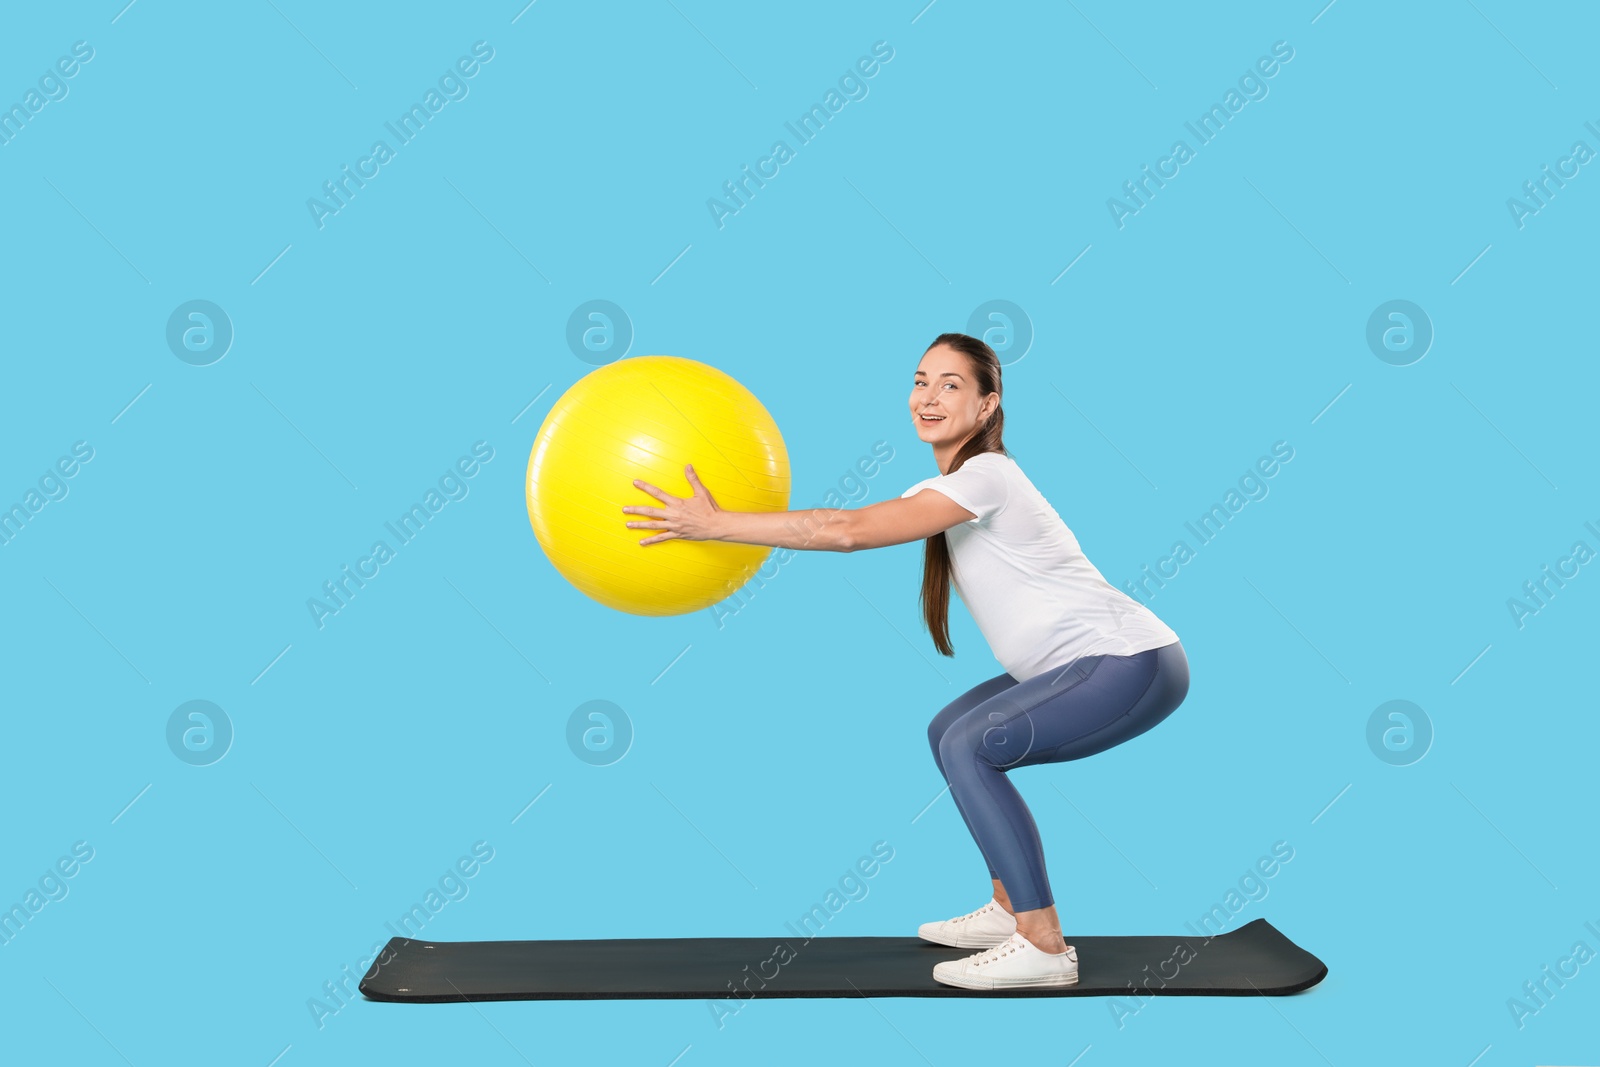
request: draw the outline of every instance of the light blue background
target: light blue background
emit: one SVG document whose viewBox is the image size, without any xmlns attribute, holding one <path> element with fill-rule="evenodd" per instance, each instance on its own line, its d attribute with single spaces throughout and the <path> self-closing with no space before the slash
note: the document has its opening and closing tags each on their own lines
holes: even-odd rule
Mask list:
<svg viewBox="0 0 1600 1067">
<path fill-rule="evenodd" d="M 1598 176 L 1590 164 L 1520 229 L 1505 203 L 1600 121 L 1591 10 L 1490 0 L 1425 4 L 1043 5 L 568 3 L 379 6 L 109 2 L 12 11 L 0 43 L 0 103 L 19 100 L 80 39 L 95 56 L 0 152 L 5 409 L 0 504 L 16 502 L 79 440 L 95 455 L 0 553 L 6 611 L 3 903 L 17 901 L 78 840 L 95 855 L 0 952 L 6 1047 L 17 1057 L 78 1063 L 619 1062 L 642 1063 L 972 1062 L 980 1056 L 1129 1065 L 1247 1047 L 1276 1062 L 1595 1063 L 1600 964 L 1589 964 L 1519 1029 L 1505 1003 L 1600 924 L 1600 867 L 1593 848 L 1595 568 L 1585 568 L 1519 630 L 1506 602 L 1600 523 L 1592 434 Z M 896 450 L 865 498 L 882 501 L 936 471 L 903 406 L 921 348 L 993 298 L 1023 307 L 1036 337 L 1006 372 L 1007 443 L 1107 577 L 1119 586 L 1155 562 L 1279 440 L 1295 457 L 1150 603 L 1190 653 L 1192 695 L 1160 729 L 1097 758 L 1018 774 L 1043 834 L 1066 935 L 1182 932 L 1280 840 L 1295 854 L 1235 922 L 1264 917 L 1329 964 L 1324 983 L 1292 999 L 1160 998 L 1117 1025 L 1110 1000 L 755 1000 L 719 1029 L 704 1001 L 398 1006 L 356 1001 L 317 1025 L 308 1005 L 479 840 L 495 855 L 425 927 L 431 940 L 780 935 L 880 839 L 895 853 L 826 935 L 904 935 L 986 899 L 981 856 L 941 789 L 923 730 L 940 706 L 999 669 L 958 603 L 954 661 L 936 656 L 916 614 L 921 546 L 793 559 L 733 617 L 629 618 L 581 598 L 546 562 L 527 521 L 522 484 L 533 435 L 559 393 L 591 368 L 565 345 L 568 314 L 596 297 L 627 309 L 633 349 L 703 359 L 745 382 L 783 427 L 798 508 L 813 506 L 880 439 Z M 305 605 L 480 440 L 495 451 L 470 486 L 321 630 Z M 321 230 L 305 204 L 481 39 L 495 58 Z M 721 230 L 705 205 L 880 39 L 894 59 Z M 1105 206 L 1280 40 L 1295 57 L 1121 230 Z M 167 349 L 166 319 L 191 298 L 219 303 L 237 332 L 225 359 L 196 368 Z M 1367 317 L 1391 298 L 1419 303 L 1437 332 L 1425 359 L 1392 367 L 1365 345 Z M 166 747 L 167 717 L 188 699 L 214 700 L 237 731 L 223 760 L 195 768 Z M 564 742 L 572 709 L 599 698 L 626 709 L 637 735 L 619 763 L 585 765 Z M 1437 735 L 1419 763 L 1391 767 L 1366 745 L 1367 718 L 1392 698 L 1423 707 Z"/>
</svg>

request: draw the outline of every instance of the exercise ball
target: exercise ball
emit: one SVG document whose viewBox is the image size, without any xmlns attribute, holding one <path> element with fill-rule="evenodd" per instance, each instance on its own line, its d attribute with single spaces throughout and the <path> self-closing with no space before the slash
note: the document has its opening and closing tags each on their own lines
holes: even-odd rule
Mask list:
<svg viewBox="0 0 1600 1067">
<path fill-rule="evenodd" d="M 777 423 L 754 395 L 730 375 L 703 363 L 682 357 L 650 355 L 622 359 L 594 370 L 573 384 L 554 404 L 535 436 L 527 470 L 526 503 L 534 534 L 556 570 L 583 594 L 602 604 L 638 616 L 682 615 L 718 603 L 744 585 L 772 551 L 766 546 L 673 538 L 643 547 L 637 542 L 661 532 L 626 527 L 625 523 L 649 518 L 621 511 L 625 505 L 662 506 L 654 496 L 631 484 L 636 477 L 682 499 L 694 495 L 683 470 L 689 464 L 723 511 L 774 512 L 788 509 L 791 470 Z"/>
</svg>

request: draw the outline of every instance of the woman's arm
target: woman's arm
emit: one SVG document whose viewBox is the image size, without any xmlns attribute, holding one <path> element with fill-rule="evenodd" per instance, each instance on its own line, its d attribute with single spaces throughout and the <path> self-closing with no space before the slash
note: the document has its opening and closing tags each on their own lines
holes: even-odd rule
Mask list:
<svg viewBox="0 0 1600 1067">
<path fill-rule="evenodd" d="M 736 512 L 719 510 L 710 518 L 705 539 L 801 550 L 850 551 L 851 538 L 849 528 L 853 513 L 844 509 L 816 508 L 795 511 L 775 512 Z M 670 529 L 670 523 L 655 528 Z"/>
<path fill-rule="evenodd" d="M 890 499 L 845 514 L 852 516 L 848 551 L 882 547 L 922 540 L 976 517 L 974 513 L 939 491 L 925 488 L 911 497 Z"/>
<path fill-rule="evenodd" d="M 720 509 L 690 466 L 684 473 L 695 495 L 680 499 L 638 479 L 633 484 L 662 502 L 663 507 L 624 506 L 625 513 L 650 517 L 644 521 L 627 521 L 628 528 L 665 531 L 638 542 L 643 546 L 667 539 L 716 540 L 792 549 L 848 552 L 921 540 L 976 516 L 939 491 L 926 489 L 908 498 L 897 498 L 854 510 L 821 508 L 781 512 L 731 512 Z"/>
</svg>

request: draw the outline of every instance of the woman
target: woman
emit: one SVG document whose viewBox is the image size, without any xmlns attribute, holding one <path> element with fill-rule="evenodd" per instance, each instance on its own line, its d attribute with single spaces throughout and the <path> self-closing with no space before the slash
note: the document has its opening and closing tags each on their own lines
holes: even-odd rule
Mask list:
<svg viewBox="0 0 1600 1067">
<path fill-rule="evenodd" d="M 623 512 L 647 517 L 625 523 L 632 529 L 662 531 L 640 541 L 641 546 L 675 538 L 845 552 L 926 540 L 921 607 L 936 648 L 951 657 L 947 612 L 951 581 L 1005 671 L 971 689 L 943 709 L 928 726 L 929 742 L 954 801 L 989 867 L 993 897 L 975 912 L 920 926 L 919 937 L 939 944 L 983 951 L 933 967 L 936 981 L 975 990 L 1074 985 L 1078 976 L 1077 952 L 1062 937 L 1036 824 L 1006 772 L 1015 767 L 1079 759 L 1127 741 L 1162 721 L 1188 694 L 1188 664 L 1177 635 L 1145 607 L 1108 583 L 1083 554 L 1073 534 L 1003 448 L 1000 364 L 989 345 L 965 334 L 945 333 L 926 350 L 915 372 L 909 405 L 918 438 L 931 445 L 940 474 L 911 486 L 900 498 L 853 510 L 747 513 L 721 511 L 691 468 L 685 470 L 694 497 L 678 498 L 638 479 L 633 482 L 663 506 L 624 506 Z"/>
</svg>

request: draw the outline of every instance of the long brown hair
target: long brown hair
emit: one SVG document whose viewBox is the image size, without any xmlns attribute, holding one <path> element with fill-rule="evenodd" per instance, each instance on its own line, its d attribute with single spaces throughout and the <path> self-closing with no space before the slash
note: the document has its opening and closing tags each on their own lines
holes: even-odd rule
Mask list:
<svg viewBox="0 0 1600 1067">
<path fill-rule="evenodd" d="M 938 651 L 946 656 L 954 656 L 948 628 L 948 610 L 951 575 L 950 555 L 945 533 L 942 531 L 926 539 L 923 577 L 920 600 L 926 626 Z M 1002 394 L 1001 366 L 994 350 L 981 339 L 960 333 L 945 333 L 938 336 L 926 350 L 945 345 L 965 355 L 971 365 L 980 401 L 991 393 Z M 967 459 L 986 452 L 997 452 L 1007 455 L 1002 440 L 1004 418 L 1002 406 L 998 402 L 993 412 L 958 449 L 946 473 L 957 471 Z"/>
</svg>

